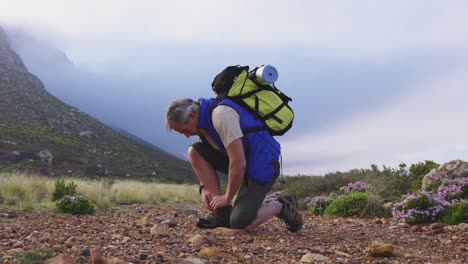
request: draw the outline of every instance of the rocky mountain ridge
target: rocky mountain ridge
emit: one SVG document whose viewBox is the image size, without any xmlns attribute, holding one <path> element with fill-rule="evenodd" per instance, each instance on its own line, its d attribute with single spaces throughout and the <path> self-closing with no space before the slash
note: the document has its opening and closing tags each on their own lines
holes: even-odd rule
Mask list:
<svg viewBox="0 0 468 264">
<path fill-rule="evenodd" d="M 75 108 L 64 103 L 49 93 L 39 79 L 28 71 L 20 57 L 12 49 L 5 31 L 0 27 L 0 170 L 14 170 L 38 172 L 51 175 L 63 175 L 102 176 L 149 178 L 165 181 L 188 182 L 195 182 L 195 177 L 188 163 L 172 156 L 166 152 L 150 147 L 113 130 L 97 120 Z"/>
</svg>

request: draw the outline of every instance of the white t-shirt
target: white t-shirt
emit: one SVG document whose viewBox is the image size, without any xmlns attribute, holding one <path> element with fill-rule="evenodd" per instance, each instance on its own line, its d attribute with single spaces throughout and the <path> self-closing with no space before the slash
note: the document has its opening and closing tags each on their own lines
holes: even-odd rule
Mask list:
<svg viewBox="0 0 468 264">
<path fill-rule="evenodd" d="M 232 142 L 239 138 L 243 137 L 242 131 L 240 127 L 240 116 L 236 110 L 228 106 L 220 105 L 215 108 L 212 113 L 212 120 L 214 128 L 218 134 L 223 144 L 226 149 Z M 212 138 L 208 131 L 203 131 L 205 137 L 211 146 L 218 150 L 219 148 Z"/>
</svg>

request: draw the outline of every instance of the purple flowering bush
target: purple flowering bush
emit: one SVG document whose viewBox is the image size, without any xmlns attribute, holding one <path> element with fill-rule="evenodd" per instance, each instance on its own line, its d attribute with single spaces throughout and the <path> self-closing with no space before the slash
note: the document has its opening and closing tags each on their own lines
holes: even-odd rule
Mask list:
<svg viewBox="0 0 468 264">
<path fill-rule="evenodd" d="M 272 192 L 274 193 L 269 194 L 265 197 L 264 202 L 271 202 L 276 200 L 280 197 L 281 193 L 281 191 L 275 191 L 277 192 Z"/>
<path fill-rule="evenodd" d="M 315 215 L 323 215 L 323 214 L 325 210 L 330 204 L 333 200 L 334 199 L 330 196 L 317 196 L 310 198 L 311 197 L 306 198 L 306 206 L 310 212 L 314 214 Z"/>
<path fill-rule="evenodd" d="M 447 219 L 452 219 L 451 214 L 459 214 L 459 208 L 465 208 L 464 204 L 468 195 L 468 177 L 462 177 L 453 179 L 447 178 L 440 180 L 439 178 L 431 184 L 432 188 L 428 188 L 429 191 L 422 191 L 416 195 L 412 194 L 404 196 L 404 200 L 394 205 L 392 212 L 393 218 L 399 222 L 414 223 L 423 223 L 437 221 L 443 216 L 442 220 Z M 461 206 L 455 206 L 455 210 L 447 208 L 457 203 L 461 203 Z M 461 219 L 461 221 L 466 221 L 467 219 Z"/>
<path fill-rule="evenodd" d="M 344 194 L 348 194 L 354 192 L 367 192 L 372 190 L 373 189 L 372 185 L 362 181 L 355 181 L 357 182 L 350 183 L 340 188 L 340 193 Z"/>
<path fill-rule="evenodd" d="M 419 193 L 421 194 L 415 195 L 413 194 L 405 196 L 405 199 L 401 202 L 395 204 L 392 213 L 394 219 L 400 222 L 407 223 L 422 223 L 435 221 L 438 217 L 443 211 L 445 206 L 451 205 L 447 201 L 438 199 L 430 193 L 424 192 Z"/>
</svg>

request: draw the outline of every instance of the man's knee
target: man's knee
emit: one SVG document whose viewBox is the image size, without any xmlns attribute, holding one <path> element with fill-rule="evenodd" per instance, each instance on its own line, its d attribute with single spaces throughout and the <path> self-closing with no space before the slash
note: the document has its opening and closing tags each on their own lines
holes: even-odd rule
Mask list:
<svg viewBox="0 0 468 264">
<path fill-rule="evenodd" d="M 230 222 L 231 228 L 236 229 L 244 229 L 250 225 L 255 219 L 257 215 L 258 211 L 248 211 L 236 212 L 234 209 L 233 211 L 230 218 Z"/>
<path fill-rule="evenodd" d="M 198 152 L 193 146 L 190 146 L 188 149 L 187 153 L 188 155 L 188 159 L 191 164 L 196 164 L 201 157 L 202 159 L 202 157 Z"/>
</svg>

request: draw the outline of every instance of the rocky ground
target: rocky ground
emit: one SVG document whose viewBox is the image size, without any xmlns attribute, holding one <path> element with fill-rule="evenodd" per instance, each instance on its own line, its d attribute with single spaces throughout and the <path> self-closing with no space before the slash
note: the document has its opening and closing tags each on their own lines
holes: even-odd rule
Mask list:
<svg viewBox="0 0 468 264">
<path fill-rule="evenodd" d="M 0 212 L 0 263 L 19 263 L 18 256 L 26 256 L 26 251 L 38 254 L 47 254 L 49 258 L 58 255 L 63 262 L 48 261 L 51 263 L 94 263 L 131 263 L 302 263 L 374 263 L 468 263 L 468 224 L 449 226 L 439 223 L 428 225 L 409 226 L 396 223 L 389 219 L 336 219 L 314 216 L 304 211 L 304 228 L 297 233 L 290 233 L 279 219 L 272 219 L 252 233 L 236 232 L 224 229 L 211 230 L 199 229 L 195 226 L 197 219 L 208 212 L 189 206 L 162 208 L 126 205 L 111 211 L 77 216 L 47 212 Z"/>
</svg>

